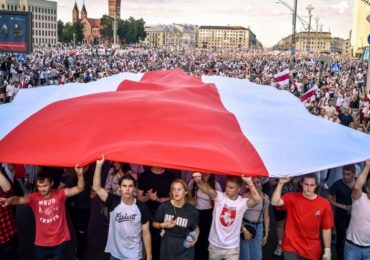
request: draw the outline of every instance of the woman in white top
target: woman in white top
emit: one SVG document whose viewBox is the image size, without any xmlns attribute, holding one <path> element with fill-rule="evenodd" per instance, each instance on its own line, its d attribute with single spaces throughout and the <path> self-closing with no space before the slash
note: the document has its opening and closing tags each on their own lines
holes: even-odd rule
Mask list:
<svg viewBox="0 0 370 260">
<path fill-rule="evenodd" d="M 257 190 L 263 198 L 263 201 L 255 206 L 254 208 L 251 208 L 244 213 L 242 227 L 241 231 L 240 250 L 240 260 L 262 260 L 262 247 L 266 244 L 268 237 L 270 220 L 269 215 L 269 197 L 262 192 L 262 183 L 260 177 L 254 177 L 253 182 Z M 246 192 L 242 196 L 250 199 L 251 195 L 248 186 Z"/>
<path fill-rule="evenodd" d="M 213 202 L 209 197 L 209 196 L 200 190 L 197 185 L 194 185 L 193 178 L 189 183 L 189 187 L 191 200 L 191 204 L 195 206 L 199 213 L 199 223 L 200 235 L 197 242 L 195 246 L 195 259 L 208 259 L 208 244 L 209 246 L 208 238 L 212 222 Z M 220 185 L 215 179 L 215 175 L 211 174 L 204 173 L 202 176 L 202 181 L 208 183 L 214 190 L 223 191 Z"/>
</svg>

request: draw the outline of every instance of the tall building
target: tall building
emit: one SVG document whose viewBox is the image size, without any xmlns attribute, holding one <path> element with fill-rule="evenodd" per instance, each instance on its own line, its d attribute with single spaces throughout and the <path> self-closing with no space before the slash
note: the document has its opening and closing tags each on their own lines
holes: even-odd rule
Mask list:
<svg viewBox="0 0 370 260">
<path fill-rule="evenodd" d="M 120 12 L 121 0 L 108 0 L 108 10 L 109 16 L 113 17 L 114 18 L 116 14 L 116 17 L 118 19 L 120 19 Z"/>
<path fill-rule="evenodd" d="M 17 11 L 30 11 L 32 14 L 32 23 L 33 41 L 33 45 L 36 46 L 42 45 L 44 46 L 51 45 L 55 45 L 57 42 L 57 2 L 50 1 L 44 0 L 0 0 L 0 10 Z"/>
<path fill-rule="evenodd" d="M 364 47 L 369 46 L 369 44 L 367 41 L 368 36 L 370 33 L 370 19 L 367 19 L 368 16 L 370 16 L 370 0 L 354 0 L 353 17 L 352 23 L 351 42 L 352 54 L 355 56 L 359 56 L 362 54 Z"/>
<path fill-rule="evenodd" d="M 200 26 L 197 35 L 197 46 L 207 48 L 205 47 L 227 48 L 231 47 L 244 48 L 252 48 L 256 47 L 257 43 L 256 35 L 248 28 L 246 28 L 239 26 Z"/>
</svg>

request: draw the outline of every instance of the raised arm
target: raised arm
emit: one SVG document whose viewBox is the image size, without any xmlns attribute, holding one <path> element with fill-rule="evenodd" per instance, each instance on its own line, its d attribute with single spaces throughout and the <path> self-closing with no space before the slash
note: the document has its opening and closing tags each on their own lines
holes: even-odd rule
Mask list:
<svg viewBox="0 0 370 260">
<path fill-rule="evenodd" d="M 215 199 L 217 196 L 217 192 L 209 186 L 209 184 L 202 181 L 201 177 L 201 173 L 197 172 L 196 171 L 193 175 L 194 183 L 198 186 L 201 191 L 208 195 L 210 199 Z"/>
<path fill-rule="evenodd" d="M 104 202 L 106 201 L 108 197 L 108 193 L 101 185 L 101 173 L 102 167 L 104 163 L 105 159 L 105 158 L 103 154 L 101 159 L 96 161 L 96 165 L 94 174 L 93 179 L 93 189 L 102 201 Z"/>
<path fill-rule="evenodd" d="M 278 183 L 272 196 L 271 200 L 271 204 L 274 206 L 282 206 L 284 205 L 284 201 L 281 198 L 282 187 L 291 180 L 289 179 L 291 178 L 280 178 Z"/>
<path fill-rule="evenodd" d="M 248 208 L 252 208 L 256 206 L 257 205 L 262 202 L 262 198 L 263 199 L 261 195 L 257 190 L 254 185 L 253 180 L 252 182 L 252 177 L 244 177 L 243 175 L 242 179 L 248 186 L 250 190 L 251 196 L 251 198 L 247 200 L 247 204 Z"/>
<path fill-rule="evenodd" d="M 365 183 L 367 179 L 370 168 L 370 159 L 369 159 L 367 160 L 366 161 L 365 166 L 363 170 L 356 180 L 354 187 L 352 191 L 352 199 L 355 200 L 359 199 L 361 197 L 362 193 L 362 188 Z"/>
<path fill-rule="evenodd" d="M 68 198 L 69 197 L 76 195 L 84 190 L 85 186 L 85 182 L 83 174 L 84 174 L 84 172 L 83 167 L 81 167 L 78 165 L 77 164 L 74 168 L 75 171 L 77 176 L 77 185 L 73 187 L 69 188 L 65 188 L 65 194 Z"/>
<path fill-rule="evenodd" d="M 4 192 L 7 192 L 11 189 L 11 185 L 7 178 L 5 177 L 1 171 L 0 172 L 0 186 Z"/>
</svg>

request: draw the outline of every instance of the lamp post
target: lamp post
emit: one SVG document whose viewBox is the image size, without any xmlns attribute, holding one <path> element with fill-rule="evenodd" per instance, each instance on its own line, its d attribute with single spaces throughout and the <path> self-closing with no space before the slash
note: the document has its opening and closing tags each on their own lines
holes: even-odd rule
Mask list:
<svg viewBox="0 0 370 260">
<path fill-rule="evenodd" d="M 311 29 L 311 23 L 312 15 L 311 13 L 313 9 L 314 9 L 312 5 L 311 4 L 306 7 L 306 8 L 309 14 L 309 18 L 308 33 L 307 51 L 310 52 L 310 43 L 311 39 L 310 35 Z"/>
<path fill-rule="evenodd" d="M 294 6 L 293 8 L 285 2 L 281 0 L 277 0 L 276 4 L 277 3 L 282 4 L 292 11 L 292 28 L 291 47 L 291 58 L 290 65 L 293 66 L 294 57 L 295 53 L 295 47 L 296 29 L 297 11 L 297 0 L 294 0 Z"/>
</svg>

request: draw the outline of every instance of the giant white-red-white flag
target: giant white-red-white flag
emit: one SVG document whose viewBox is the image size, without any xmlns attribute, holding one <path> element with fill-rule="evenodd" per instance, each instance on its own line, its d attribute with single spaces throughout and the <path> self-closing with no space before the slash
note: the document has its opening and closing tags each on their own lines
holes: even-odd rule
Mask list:
<svg viewBox="0 0 370 260">
<path fill-rule="evenodd" d="M 274 74 L 274 76 L 275 82 L 282 86 L 288 85 L 289 83 L 289 73 L 290 73 L 289 69 L 285 69 L 285 70 L 280 72 L 276 74 Z"/>
<path fill-rule="evenodd" d="M 72 83 L 61 86 L 53 86 L 29 89 L 22 89 L 12 103 L 0 106 L 0 162 L 72 167 L 76 164 L 84 165 L 94 161 L 104 155 L 110 160 L 198 171 L 239 175 L 243 174 L 280 177 L 285 176 L 294 176 L 365 160 L 370 157 L 370 137 L 365 134 L 311 115 L 297 98 L 288 92 L 269 87 L 262 87 L 244 80 L 215 76 L 191 77 L 178 70 L 139 74 L 123 73 L 86 84 Z"/>
</svg>

